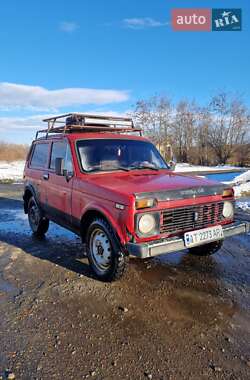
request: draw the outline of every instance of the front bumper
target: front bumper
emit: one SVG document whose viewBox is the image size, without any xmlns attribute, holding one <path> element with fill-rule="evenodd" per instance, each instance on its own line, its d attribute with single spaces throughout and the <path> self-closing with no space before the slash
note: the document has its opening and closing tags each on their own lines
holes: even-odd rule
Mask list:
<svg viewBox="0 0 250 380">
<path fill-rule="evenodd" d="M 145 243 L 127 243 L 127 249 L 130 255 L 143 259 L 177 251 L 184 250 L 186 249 L 185 243 L 183 238 L 173 237 L 174 238 L 169 238 L 151 242 Z M 250 222 L 235 222 L 229 225 L 223 226 L 224 238 L 225 238 L 240 234 L 247 233 L 250 231 Z"/>
</svg>

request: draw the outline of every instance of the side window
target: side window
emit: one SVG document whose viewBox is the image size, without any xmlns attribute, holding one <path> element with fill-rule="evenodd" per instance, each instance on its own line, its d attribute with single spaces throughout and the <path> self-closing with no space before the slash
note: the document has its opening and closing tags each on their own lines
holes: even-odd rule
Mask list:
<svg viewBox="0 0 250 380">
<path fill-rule="evenodd" d="M 66 145 L 66 141 L 59 141 L 57 142 L 53 142 L 52 146 L 52 150 L 50 164 L 50 169 L 56 170 L 55 169 L 55 162 L 56 158 L 61 158 L 65 160 L 67 144 Z"/>
<path fill-rule="evenodd" d="M 65 141 L 57 141 L 59 142 L 54 142 L 52 145 L 52 150 L 50 164 L 50 169 L 56 170 L 55 169 L 55 162 L 56 158 L 62 158 L 64 161 L 64 170 L 66 170 L 71 173 L 73 172 L 72 158 L 70 149 L 69 144 Z"/>
<path fill-rule="evenodd" d="M 70 148 L 69 144 L 67 144 L 66 153 L 65 161 L 64 165 L 64 169 L 69 173 L 73 173 L 73 168 L 72 157 Z"/>
<path fill-rule="evenodd" d="M 49 143 L 38 143 L 34 145 L 32 157 L 30 163 L 30 167 L 33 168 L 41 168 L 41 169 L 45 168 L 48 160 L 49 147 Z"/>
</svg>

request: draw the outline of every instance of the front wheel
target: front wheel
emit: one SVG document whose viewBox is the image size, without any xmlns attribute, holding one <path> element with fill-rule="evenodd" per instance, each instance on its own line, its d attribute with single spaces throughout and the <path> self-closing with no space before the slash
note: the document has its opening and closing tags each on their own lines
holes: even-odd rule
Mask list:
<svg viewBox="0 0 250 380">
<path fill-rule="evenodd" d="M 28 218 L 31 230 L 37 237 L 43 237 L 48 230 L 49 226 L 49 220 L 42 215 L 40 210 L 34 198 L 35 197 L 31 197 L 28 203 Z"/>
<path fill-rule="evenodd" d="M 212 242 L 210 243 L 195 247 L 189 249 L 189 253 L 193 255 L 200 256 L 209 256 L 214 254 L 219 250 L 220 250 L 223 244 L 223 240 L 219 240 L 219 241 Z"/>
<path fill-rule="evenodd" d="M 128 261 L 128 258 L 122 250 L 112 229 L 110 225 L 103 219 L 97 218 L 93 220 L 88 229 L 86 238 L 87 254 L 90 265 L 93 271 L 98 278 L 104 281 L 114 281 L 120 279 L 123 275 L 126 269 Z"/>
</svg>

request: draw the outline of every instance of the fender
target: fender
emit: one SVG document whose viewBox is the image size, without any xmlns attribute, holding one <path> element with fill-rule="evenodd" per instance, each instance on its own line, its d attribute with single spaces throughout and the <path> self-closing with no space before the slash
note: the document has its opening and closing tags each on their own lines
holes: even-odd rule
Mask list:
<svg viewBox="0 0 250 380">
<path fill-rule="evenodd" d="M 24 202 L 24 211 L 27 215 L 28 209 L 28 200 L 25 195 L 27 191 L 30 191 L 32 195 L 35 199 L 37 203 L 38 207 L 40 207 L 39 204 L 38 194 L 37 193 L 34 187 L 31 183 L 27 183 L 24 188 L 23 200 Z"/>
<path fill-rule="evenodd" d="M 122 230 L 120 225 L 107 208 L 102 206 L 99 204 L 95 202 L 94 202 L 90 204 L 89 203 L 87 207 L 83 209 L 81 214 L 83 219 L 87 212 L 94 211 L 99 213 L 103 215 L 110 224 L 114 230 L 117 234 L 122 244 L 126 244 L 127 242 L 127 237 L 125 231 Z M 124 211 L 119 211 L 122 212 Z"/>
</svg>

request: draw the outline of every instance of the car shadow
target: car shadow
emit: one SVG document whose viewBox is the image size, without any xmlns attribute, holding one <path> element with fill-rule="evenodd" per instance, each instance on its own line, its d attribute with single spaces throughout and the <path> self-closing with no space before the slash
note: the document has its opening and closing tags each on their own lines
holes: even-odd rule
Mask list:
<svg viewBox="0 0 250 380">
<path fill-rule="evenodd" d="M 82 260 L 84 257 L 84 252 L 82 243 L 80 238 L 73 234 L 50 222 L 50 227 L 47 236 L 40 239 L 32 235 L 28 225 L 27 220 L 23 213 L 23 201 L 5 197 L 0 197 L 0 242 L 13 246 L 20 249 L 25 253 L 41 260 L 49 261 L 54 264 L 81 275 L 91 278 L 95 278 L 87 262 L 85 264 L 86 259 Z"/>
<path fill-rule="evenodd" d="M 38 238 L 30 233 L 30 235 L 26 234 L 14 233 L 3 234 L 0 230 L 0 242 L 6 243 L 11 246 L 21 249 L 26 254 L 42 260 L 48 261 L 67 270 L 86 277 L 96 279 L 88 264 L 84 262 L 83 246 L 82 245 L 80 239 L 76 238 L 71 241 L 67 239 L 60 239 L 57 242 L 55 237 L 48 237 Z"/>
</svg>

